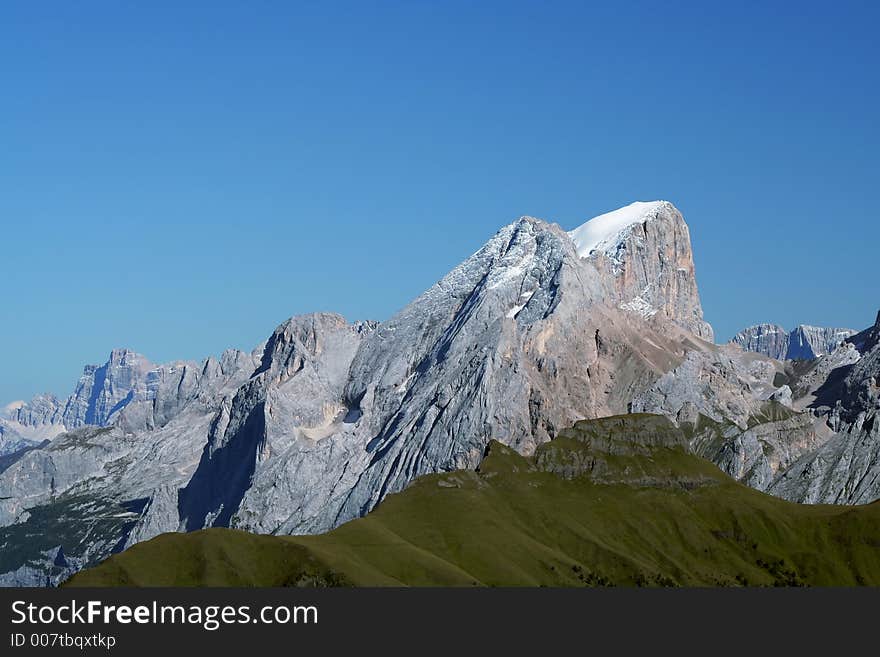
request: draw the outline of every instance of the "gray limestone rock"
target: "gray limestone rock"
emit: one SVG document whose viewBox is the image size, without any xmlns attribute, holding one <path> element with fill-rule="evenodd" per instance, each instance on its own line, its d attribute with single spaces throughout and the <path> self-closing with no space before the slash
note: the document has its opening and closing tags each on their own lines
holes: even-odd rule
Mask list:
<svg viewBox="0 0 880 657">
<path fill-rule="evenodd" d="M 656 413 L 675 417 L 685 405 L 716 421 L 730 420 L 744 429 L 748 424 L 749 418 L 759 412 L 764 400 L 777 393 L 777 387 L 773 384 L 779 368 L 774 362 L 764 357 L 727 346 L 708 346 L 702 349 L 691 349 L 680 365 L 664 374 L 649 388 L 634 395 L 630 408 L 634 412 Z"/>
<path fill-rule="evenodd" d="M 880 312 L 874 326 L 847 339 L 846 343 L 820 361 L 808 375 L 813 375 L 804 395 L 807 409 L 825 421 L 837 434 L 814 451 L 803 456 L 771 486 L 770 492 L 798 502 L 856 504 L 872 502 L 880 497 L 880 384 Z M 825 376 L 817 378 L 822 384 L 817 385 L 816 371 Z"/>
<path fill-rule="evenodd" d="M 762 354 L 777 360 L 786 360 L 789 348 L 789 332 L 779 325 L 764 323 L 746 328 L 735 335 L 730 341 L 741 346 L 744 350 Z"/>
<path fill-rule="evenodd" d="M 658 314 L 669 319 L 708 342 L 714 341 L 712 327 L 704 321 L 697 286 L 689 230 L 681 214 L 674 205 L 664 200 L 646 203 L 635 203 L 608 214 L 598 217 L 570 233 L 578 246 L 579 253 L 593 262 L 603 279 L 610 282 L 617 302 L 621 308 L 648 317 Z"/>
<path fill-rule="evenodd" d="M 680 425 L 692 427 L 693 439 L 690 447 L 697 454 L 715 463 L 723 471 L 740 482 L 762 491 L 770 489 L 777 477 L 784 472 L 803 455 L 811 452 L 833 436 L 832 432 L 810 414 L 795 412 L 776 401 L 763 402 L 757 413 L 749 417 L 744 428 L 729 421 L 716 422 L 702 415 Z"/>
<path fill-rule="evenodd" d="M 786 358 L 790 360 L 807 360 L 825 355 L 835 350 L 848 338 L 855 334 L 855 330 L 844 328 L 817 327 L 801 324 L 790 333 L 788 350 Z"/>
<path fill-rule="evenodd" d="M 79 565 L 95 563 L 123 546 L 178 528 L 177 490 L 185 485 L 196 470 L 209 430 L 223 402 L 247 381 L 259 363 L 259 355 L 228 351 L 219 362 L 211 358 L 200 364 L 186 363 L 186 369 L 194 373 L 171 378 L 175 385 L 158 385 L 150 398 L 136 400 L 114 415 L 113 425 L 106 427 L 86 426 L 63 433 L 41 447 L 28 451 L 0 473 L 0 544 L 24 540 L 37 540 L 36 551 L 45 540 L 57 540 Z M 10 573 L 27 563 L 10 563 L 0 555 L 0 561 Z M 180 365 L 162 366 L 167 374 L 184 372 Z M 165 414 L 172 406 L 177 409 L 170 419 Z M 52 536 L 45 535 L 45 526 L 54 527 Z"/>
<path fill-rule="evenodd" d="M 788 333 L 783 327 L 773 324 L 758 324 L 737 333 L 731 341 L 746 350 L 760 353 L 778 360 L 809 360 L 831 353 L 857 332 L 851 329 L 818 327 L 803 324 Z"/>
<path fill-rule="evenodd" d="M 50 394 L 39 395 L 27 402 L 7 411 L 1 421 L 17 429 L 20 434 L 41 439 L 50 439 L 65 431 L 87 426 L 107 426 L 121 410 L 138 396 L 145 397 L 148 373 L 155 367 L 141 355 L 126 349 L 114 349 L 104 365 L 86 365 L 73 393 L 65 400 L 61 400 Z"/>
<path fill-rule="evenodd" d="M 252 481 L 230 518 L 228 499 L 211 509 L 187 516 L 187 529 L 220 522 L 261 532 L 319 532 L 367 512 L 389 493 L 400 490 L 421 473 L 476 467 L 491 437 L 526 453 L 577 419 L 624 410 L 630 389 L 646 385 L 685 353 L 681 346 L 647 326 L 635 331 L 626 316 L 607 302 L 609 292 L 591 263 L 578 257 L 570 240 L 560 228 L 528 217 L 503 229 L 480 250 L 390 320 L 365 333 L 341 379 L 342 387 L 314 384 L 326 364 L 294 343 L 292 354 L 274 348 L 263 366 L 267 380 L 255 379 L 230 410 L 223 437 L 211 443 L 204 465 L 205 479 L 194 477 L 186 493 L 187 500 L 215 480 Z M 249 463 L 246 472 L 231 476 L 225 463 Z M 307 413 L 318 400 L 322 410 Z"/>
</svg>

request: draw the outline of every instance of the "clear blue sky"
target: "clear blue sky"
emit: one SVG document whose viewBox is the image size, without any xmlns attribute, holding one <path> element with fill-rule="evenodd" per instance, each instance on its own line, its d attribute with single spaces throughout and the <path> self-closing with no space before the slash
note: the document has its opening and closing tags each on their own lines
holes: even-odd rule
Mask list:
<svg viewBox="0 0 880 657">
<path fill-rule="evenodd" d="M 758 321 L 868 326 L 878 310 L 880 53 L 877 3 L 731 2 L 573 2 L 89 2 L 5 2 L 0 9 L 0 271 L 0 403 L 46 390 L 68 395 L 86 362 L 103 362 L 113 346 L 130 346 L 157 362 L 218 354 L 226 347 L 253 348 L 290 314 L 333 309 L 350 318 L 386 318 L 481 245 L 497 228 L 526 213 L 570 227 L 633 200 L 668 199 L 679 205 L 691 228 L 703 306 L 720 339 Z"/>
</svg>

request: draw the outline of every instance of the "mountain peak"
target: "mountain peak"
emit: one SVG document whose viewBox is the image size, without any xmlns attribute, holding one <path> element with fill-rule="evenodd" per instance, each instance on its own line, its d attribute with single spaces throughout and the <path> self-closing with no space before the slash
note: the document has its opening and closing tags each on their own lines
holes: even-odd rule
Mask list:
<svg viewBox="0 0 880 657">
<path fill-rule="evenodd" d="M 619 308 L 649 319 L 659 313 L 707 342 L 714 341 L 711 326 L 704 320 L 698 293 L 688 226 L 679 211 L 667 200 L 646 201 L 639 201 L 592 219 L 567 234 L 580 259 L 588 260 L 610 286 Z"/>
<path fill-rule="evenodd" d="M 134 364 L 140 362 L 144 362 L 148 363 L 147 359 L 141 354 L 128 348 L 114 348 L 111 352 L 106 364 Z"/>
<path fill-rule="evenodd" d="M 585 258 L 597 251 L 614 251 L 611 247 L 619 241 L 621 235 L 633 226 L 656 217 L 658 213 L 663 207 L 671 204 L 666 201 L 659 200 L 646 202 L 638 201 L 604 214 L 595 217 L 568 233 L 575 243 L 579 257 Z"/>
<path fill-rule="evenodd" d="M 830 327 L 820 327 L 800 323 L 795 329 L 788 331 L 781 326 L 774 324 L 763 323 L 746 328 L 734 335 L 731 341 L 746 350 L 756 352 L 778 360 L 809 360 L 832 352 L 844 341 L 856 333 L 853 329 Z"/>
</svg>

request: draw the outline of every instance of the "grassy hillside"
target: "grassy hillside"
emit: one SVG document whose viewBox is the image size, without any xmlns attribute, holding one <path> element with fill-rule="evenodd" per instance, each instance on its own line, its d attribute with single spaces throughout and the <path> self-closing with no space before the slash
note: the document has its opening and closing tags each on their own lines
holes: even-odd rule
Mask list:
<svg viewBox="0 0 880 657">
<path fill-rule="evenodd" d="M 578 423 L 527 459 L 494 441 L 479 469 L 422 477 L 401 493 L 388 497 L 373 513 L 321 536 L 271 537 L 224 529 L 165 535 L 135 546 L 70 579 L 69 586 L 166 586 L 177 585 L 286 586 L 293 585 L 536 586 L 625 585 L 650 586 L 785 585 L 880 585 L 880 503 L 861 507 L 807 506 L 792 504 L 749 489 L 728 478 L 710 463 L 686 452 L 687 438 L 664 417 L 630 415 Z"/>
</svg>

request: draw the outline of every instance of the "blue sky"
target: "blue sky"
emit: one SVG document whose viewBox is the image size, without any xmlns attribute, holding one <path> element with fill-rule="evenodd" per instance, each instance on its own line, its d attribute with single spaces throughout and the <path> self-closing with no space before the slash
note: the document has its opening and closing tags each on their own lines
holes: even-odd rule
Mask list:
<svg viewBox="0 0 880 657">
<path fill-rule="evenodd" d="M 290 314 L 335 309 L 349 318 L 386 318 L 481 245 L 497 228 L 526 213 L 570 227 L 634 200 L 665 198 L 677 204 L 691 227 L 703 306 L 720 339 L 756 321 L 868 326 L 878 310 L 878 124 L 880 52 L 877 3 L 673 2 L 558 3 L 554 2 L 227 2 L 5 2 L 0 10 L 0 271 L 0 403 L 46 391 L 68 394 L 86 362 L 103 362 L 112 347 L 130 346 L 157 362 L 217 354 L 227 347 L 253 348 Z"/>
</svg>

